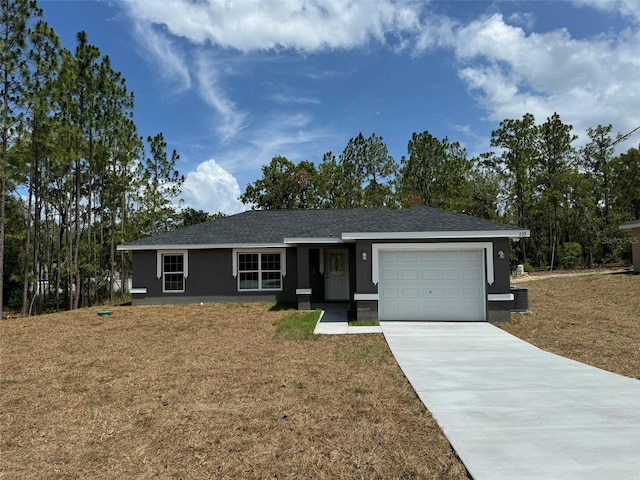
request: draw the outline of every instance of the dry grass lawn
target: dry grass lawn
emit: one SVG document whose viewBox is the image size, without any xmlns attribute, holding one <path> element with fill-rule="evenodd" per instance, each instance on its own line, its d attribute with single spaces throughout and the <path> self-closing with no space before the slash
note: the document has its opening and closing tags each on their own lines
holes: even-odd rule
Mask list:
<svg viewBox="0 0 640 480">
<path fill-rule="evenodd" d="M 98 317 L 95 309 L 0 322 L 0 478 L 93 479 L 133 478 L 192 479 L 217 478 L 408 479 L 467 478 L 467 473 L 429 413 L 425 411 L 393 359 L 381 335 L 323 337 L 304 341 L 289 341 L 277 335 L 274 323 L 291 312 L 270 310 L 269 305 L 200 305 L 173 307 L 115 307 L 111 317 Z M 500 327 L 549 351 L 631 377 L 640 378 L 640 275 L 589 275 L 528 281 L 532 314 L 513 314 L 513 321 Z"/>
<path fill-rule="evenodd" d="M 339 478 L 432 479 L 467 478 L 467 473 L 429 413 L 425 411 L 391 355 L 381 335 L 325 337 L 307 341 L 288 341 L 275 334 L 274 322 L 291 312 L 270 310 L 269 305 L 200 305 L 173 307 L 115 307 L 111 317 L 98 317 L 95 309 L 0 322 L 0 478 L 93 479 L 138 478 L 215 479 L 290 478 L 335 479 Z"/>
<path fill-rule="evenodd" d="M 626 274 L 595 274 L 588 275 L 547 278 L 527 282 L 522 285 L 529 289 L 530 314 L 512 314 L 512 321 L 506 324 L 497 324 L 507 331 L 543 349 L 610 371 L 634 378 L 640 379 L 640 275 Z"/>
</svg>

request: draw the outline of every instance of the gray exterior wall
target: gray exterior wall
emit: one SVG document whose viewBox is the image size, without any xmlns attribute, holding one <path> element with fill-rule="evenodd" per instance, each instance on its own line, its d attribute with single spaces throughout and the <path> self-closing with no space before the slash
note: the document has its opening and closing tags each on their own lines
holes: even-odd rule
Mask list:
<svg viewBox="0 0 640 480">
<path fill-rule="evenodd" d="M 185 291 L 181 293 L 162 293 L 162 279 L 158 279 L 156 275 L 157 263 L 157 255 L 156 250 L 143 251 L 134 251 L 132 259 L 133 267 L 133 288 L 147 288 L 147 294 L 133 294 L 133 304 L 166 304 L 212 302 L 297 302 L 295 291 L 297 287 L 297 259 L 295 249 L 286 249 L 287 274 L 283 279 L 283 290 L 271 292 L 239 292 L 237 286 L 237 280 L 232 273 L 232 249 L 188 250 L 188 263 L 189 275 L 185 282 Z"/>
</svg>

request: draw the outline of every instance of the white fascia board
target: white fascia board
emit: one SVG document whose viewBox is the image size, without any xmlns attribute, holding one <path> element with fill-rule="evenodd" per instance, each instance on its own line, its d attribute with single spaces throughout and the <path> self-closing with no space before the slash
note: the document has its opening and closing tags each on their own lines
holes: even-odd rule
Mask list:
<svg viewBox="0 0 640 480">
<path fill-rule="evenodd" d="M 514 294 L 488 294 L 487 297 L 488 297 L 488 301 L 511 301 L 515 298 Z"/>
<path fill-rule="evenodd" d="M 486 279 L 488 284 L 492 285 L 495 280 L 493 258 L 493 242 L 451 242 L 449 243 L 381 243 L 372 245 L 372 281 L 375 285 L 379 285 L 379 252 L 386 250 L 416 251 L 423 250 L 484 250 L 486 262 Z"/>
<path fill-rule="evenodd" d="M 640 220 L 638 220 L 633 222 L 625 224 L 619 226 L 619 229 L 624 230 L 628 230 L 636 228 L 640 228 Z"/>
<path fill-rule="evenodd" d="M 252 249 L 277 248 L 285 248 L 291 246 L 284 243 L 252 244 L 246 243 L 248 244 L 189 244 L 171 245 L 167 244 L 159 245 L 119 245 L 115 248 L 120 251 L 142 251 L 165 250 L 191 250 L 214 249 L 239 249 L 243 248 Z"/>
<path fill-rule="evenodd" d="M 524 230 L 497 230 L 475 231 L 434 231 L 412 232 L 347 232 L 342 234 L 342 239 L 346 241 L 351 240 L 385 240 L 440 239 L 462 239 L 485 238 L 524 238 L 530 236 L 530 230 L 522 229 Z"/>
<path fill-rule="evenodd" d="M 330 243 L 332 244 L 337 243 L 345 243 L 341 238 L 331 237 L 327 237 L 325 238 L 285 238 L 283 242 L 289 245 L 294 245 L 312 243 L 317 243 L 321 244 Z"/>
<path fill-rule="evenodd" d="M 363 293 L 354 293 L 354 301 L 378 301 L 379 299 L 379 294 L 377 293 L 361 294 Z"/>
</svg>

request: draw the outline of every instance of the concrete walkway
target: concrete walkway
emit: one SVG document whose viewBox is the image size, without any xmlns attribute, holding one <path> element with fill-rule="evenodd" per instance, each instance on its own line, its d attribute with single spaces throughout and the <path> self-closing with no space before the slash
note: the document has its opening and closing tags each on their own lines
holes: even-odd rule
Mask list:
<svg viewBox="0 0 640 480">
<path fill-rule="evenodd" d="M 431 323 L 381 322 L 382 330 L 394 356 L 423 403 L 433 415 L 474 480 L 495 479 L 640 479 L 640 381 L 611 373 L 543 351 L 487 323 Z"/>
<path fill-rule="evenodd" d="M 382 332 L 381 327 L 377 326 L 350 326 L 348 323 L 348 312 L 334 309 L 329 309 L 325 310 L 322 310 L 321 316 L 314 330 L 314 334 L 355 334 L 378 333 Z"/>
</svg>

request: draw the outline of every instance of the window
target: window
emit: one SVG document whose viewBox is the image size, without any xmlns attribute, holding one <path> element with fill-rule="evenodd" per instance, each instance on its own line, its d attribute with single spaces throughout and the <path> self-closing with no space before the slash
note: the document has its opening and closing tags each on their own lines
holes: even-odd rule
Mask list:
<svg viewBox="0 0 640 480">
<path fill-rule="evenodd" d="M 184 254 L 166 253 L 162 255 L 162 272 L 163 292 L 184 292 L 185 288 L 185 265 Z"/>
<path fill-rule="evenodd" d="M 238 290 L 282 290 L 282 274 L 281 253 L 270 253 L 249 252 L 245 253 L 237 253 L 238 285 Z"/>
</svg>

